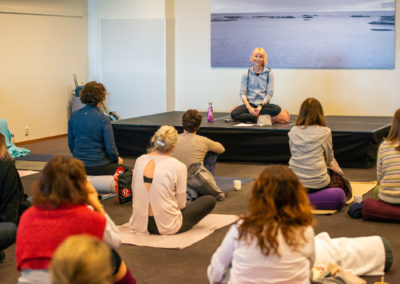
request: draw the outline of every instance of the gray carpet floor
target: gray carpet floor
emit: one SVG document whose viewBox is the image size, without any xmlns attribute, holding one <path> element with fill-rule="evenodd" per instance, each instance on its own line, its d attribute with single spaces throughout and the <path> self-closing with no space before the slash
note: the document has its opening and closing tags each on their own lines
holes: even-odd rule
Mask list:
<svg viewBox="0 0 400 284">
<path fill-rule="evenodd" d="M 229 227 L 226 227 L 218 230 L 208 237 L 193 245 L 182 250 L 160 249 L 122 245 L 118 250 L 139 283 L 207 283 L 206 270 L 212 255 L 221 242 Z M 400 250 L 400 239 L 397 234 L 399 224 L 388 223 L 368 222 L 361 219 L 352 219 L 347 214 L 348 206 L 336 214 L 328 216 L 315 215 L 315 233 L 326 231 L 333 237 L 351 237 L 375 235 L 385 236 L 391 243 L 394 250 L 394 263 L 391 269 L 385 276 L 385 280 L 392 284 L 400 282 L 400 272 L 397 254 Z M 213 213 L 230 214 L 244 214 L 247 209 L 247 202 L 248 194 L 254 182 L 252 182 L 243 186 L 241 191 L 230 191 L 227 198 L 223 201 L 218 203 Z M 246 178 L 256 178 L 265 166 L 258 164 L 228 163 L 217 163 L 215 174 L 219 176 L 234 176 Z M 33 153 L 52 154 L 69 154 L 65 137 L 42 142 L 24 145 L 23 147 L 31 149 Z M 4 263 L 0 264 L 0 283 L 16 283 L 19 273 L 16 269 L 15 258 L 15 244 L 6 250 L 7 255 Z M 103 202 L 105 209 L 117 225 L 127 222 L 131 213 L 131 205 L 118 205 L 115 198 Z M 375 169 L 346 169 L 344 171 L 351 181 L 372 181 L 376 179 Z M 25 187 L 28 192 L 32 183 L 40 176 L 36 174 L 22 178 Z M 380 280 L 380 277 L 364 277 L 369 284 Z M 126 159 L 126 163 L 133 165 L 134 159 Z"/>
</svg>

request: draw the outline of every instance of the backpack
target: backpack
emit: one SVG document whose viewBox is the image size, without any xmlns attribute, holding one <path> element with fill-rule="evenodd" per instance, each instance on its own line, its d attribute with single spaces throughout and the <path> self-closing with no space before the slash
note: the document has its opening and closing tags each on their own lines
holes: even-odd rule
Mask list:
<svg viewBox="0 0 400 284">
<path fill-rule="evenodd" d="M 121 167 L 118 167 L 114 175 L 114 179 L 116 182 L 115 187 L 117 198 L 117 200 L 120 204 L 124 204 L 132 202 L 133 195 L 132 192 L 132 182 L 133 170 L 131 169 L 120 166 Z"/>
</svg>

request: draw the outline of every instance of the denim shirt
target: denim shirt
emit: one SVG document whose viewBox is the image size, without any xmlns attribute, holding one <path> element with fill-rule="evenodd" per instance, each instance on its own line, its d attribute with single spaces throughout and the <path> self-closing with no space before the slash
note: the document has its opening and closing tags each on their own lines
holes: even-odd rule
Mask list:
<svg viewBox="0 0 400 284">
<path fill-rule="evenodd" d="M 253 105 L 257 106 L 263 102 L 264 104 L 268 104 L 273 95 L 274 89 L 274 76 L 269 67 L 265 66 L 262 72 L 258 76 L 254 71 L 253 66 L 251 66 L 242 76 L 240 91 L 240 96 L 242 100 L 246 97 L 249 103 Z"/>
<path fill-rule="evenodd" d="M 98 166 L 116 162 L 118 162 L 118 158 L 119 154 L 115 144 L 113 131 L 110 120 L 107 116 L 100 111 L 97 106 L 92 106 L 86 105 L 86 106 L 72 113 L 68 123 L 68 145 L 70 150 L 74 157 L 83 161 L 86 166 Z"/>
</svg>

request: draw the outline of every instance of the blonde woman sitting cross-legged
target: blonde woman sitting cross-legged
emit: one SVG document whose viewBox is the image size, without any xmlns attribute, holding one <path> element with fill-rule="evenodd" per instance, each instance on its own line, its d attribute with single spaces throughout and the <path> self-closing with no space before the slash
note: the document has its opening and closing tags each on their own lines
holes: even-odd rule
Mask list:
<svg viewBox="0 0 400 284">
<path fill-rule="evenodd" d="M 176 145 L 177 141 L 177 132 L 173 126 L 161 126 L 155 133 L 151 139 L 148 154 L 142 155 L 136 160 L 132 182 L 133 194 L 132 208 L 133 210 L 129 221 L 131 229 L 135 232 L 166 235 L 184 232 L 191 228 L 213 210 L 216 200 L 211 196 L 202 196 L 186 206 L 187 176 L 187 171 L 186 166 L 175 158 L 171 157 L 171 153 Z"/>
</svg>

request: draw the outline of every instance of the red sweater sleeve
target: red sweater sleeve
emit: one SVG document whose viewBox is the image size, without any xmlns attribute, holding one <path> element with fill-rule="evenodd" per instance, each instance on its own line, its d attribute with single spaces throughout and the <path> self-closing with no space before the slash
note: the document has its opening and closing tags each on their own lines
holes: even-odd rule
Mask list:
<svg viewBox="0 0 400 284">
<path fill-rule="evenodd" d="M 16 250 L 17 266 L 18 270 L 28 269 L 46 269 L 49 265 L 53 254 L 57 247 L 69 236 L 81 234 L 88 234 L 97 237 L 102 240 L 106 224 L 106 220 L 104 216 L 91 210 L 85 205 L 76 205 L 72 206 L 65 206 L 51 210 L 44 210 L 35 206 L 30 208 L 22 215 L 17 233 Z"/>
</svg>

